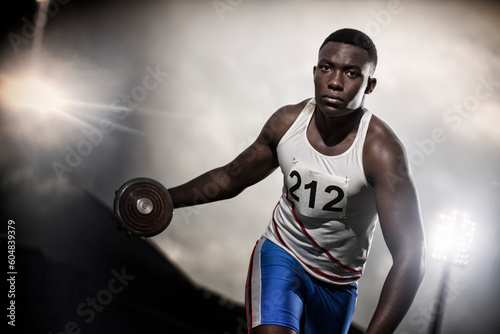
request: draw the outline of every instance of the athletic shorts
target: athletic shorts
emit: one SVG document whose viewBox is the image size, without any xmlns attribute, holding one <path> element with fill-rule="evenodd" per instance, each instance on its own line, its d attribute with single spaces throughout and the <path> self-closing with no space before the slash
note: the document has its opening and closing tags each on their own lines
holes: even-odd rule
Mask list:
<svg viewBox="0 0 500 334">
<path fill-rule="evenodd" d="M 261 325 L 278 325 L 290 328 L 301 334 L 347 334 L 354 312 L 357 296 L 357 284 L 341 285 L 332 284 L 318 280 L 307 273 L 296 259 L 280 247 L 267 239 L 263 238 L 256 243 L 250 262 L 246 286 L 246 300 L 247 324 L 249 329 Z"/>
</svg>

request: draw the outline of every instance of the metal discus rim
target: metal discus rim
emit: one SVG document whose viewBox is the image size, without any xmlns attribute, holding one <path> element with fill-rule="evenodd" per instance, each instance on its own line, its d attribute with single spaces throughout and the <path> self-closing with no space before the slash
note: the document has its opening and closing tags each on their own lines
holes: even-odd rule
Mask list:
<svg viewBox="0 0 500 334">
<path fill-rule="evenodd" d="M 114 201 L 114 213 L 116 218 L 125 229 L 135 235 L 139 236 L 150 237 L 158 234 L 164 231 L 168 226 L 173 216 L 173 205 L 171 197 L 166 188 L 159 182 L 153 179 L 145 177 L 138 177 L 128 181 L 117 190 Z"/>
</svg>

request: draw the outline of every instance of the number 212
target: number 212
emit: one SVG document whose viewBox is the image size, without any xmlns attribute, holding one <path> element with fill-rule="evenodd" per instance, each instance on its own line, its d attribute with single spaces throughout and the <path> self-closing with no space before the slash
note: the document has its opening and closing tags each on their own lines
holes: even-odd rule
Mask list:
<svg viewBox="0 0 500 334">
<path fill-rule="evenodd" d="M 343 190 L 339 187 L 335 185 L 330 185 L 325 188 L 325 192 L 330 193 L 333 191 L 336 191 L 337 195 L 334 199 L 330 201 L 323 206 L 322 210 L 327 211 L 342 212 L 342 208 L 337 208 L 333 206 L 338 203 L 343 199 L 345 195 Z M 302 183 L 301 177 L 298 171 L 295 170 L 290 173 L 290 178 L 296 178 L 296 182 L 290 189 L 290 195 L 299 203 L 300 199 L 294 192 L 299 189 Z M 309 183 L 304 185 L 304 189 L 310 189 L 309 204 L 310 209 L 315 207 L 317 187 L 317 181 L 314 180 Z"/>
</svg>

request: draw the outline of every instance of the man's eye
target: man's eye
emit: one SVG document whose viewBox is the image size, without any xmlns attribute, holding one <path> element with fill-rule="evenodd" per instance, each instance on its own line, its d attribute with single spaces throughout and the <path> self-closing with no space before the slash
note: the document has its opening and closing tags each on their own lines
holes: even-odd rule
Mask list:
<svg viewBox="0 0 500 334">
<path fill-rule="evenodd" d="M 325 71 L 326 71 L 330 70 L 330 66 L 328 65 L 321 65 L 320 68 Z"/>
<path fill-rule="evenodd" d="M 352 77 L 356 77 L 360 75 L 356 72 L 352 71 L 348 71 L 347 74 L 347 76 Z"/>
</svg>

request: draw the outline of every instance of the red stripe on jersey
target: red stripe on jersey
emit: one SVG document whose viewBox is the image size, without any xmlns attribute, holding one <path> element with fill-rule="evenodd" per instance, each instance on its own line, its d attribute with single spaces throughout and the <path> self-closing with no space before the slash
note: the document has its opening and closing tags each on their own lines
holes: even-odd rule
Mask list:
<svg viewBox="0 0 500 334">
<path fill-rule="evenodd" d="M 289 199 L 288 194 L 288 189 L 287 187 L 286 197 L 287 201 L 291 204 L 292 212 L 294 218 L 299 225 L 301 229 L 304 234 L 313 245 L 314 246 L 319 249 L 326 254 L 329 259 L 336 264 L 346 270 L 356 274 L 361 274 L 361 272 L 362 271 L 351 268 L 348 266 L 342 263 L 337 259 L 326 249 L 318 244 L 309 234 L 303 224 L 298 217 L 298 216 L 295 210 L 295 206 L 293 202 Z"/>
<path fill-rule="evenodd" d="M 276 209 L 279 205 L 279 203 L 278 203 L 275 208 L 273 212 L 273 216 L 272 216 L 275 232 L 278 238 L 283 245 L 293 254 L 294 254 L 297 259 L 306 266 L 312 271 L 319 275 L 329 279 L 333 281 L 342 281 L 356 279 L 356 280 L 360 278 L 360 275 L 354 276 L 344 277 L 336 276 L 325 273 L 317 268 L 314 267 L 310 265 L 305 262 L 290 249 L 281 236 L 280 232 L 279 232 L 277 224 L 274 217 Z"/>
</svg>

